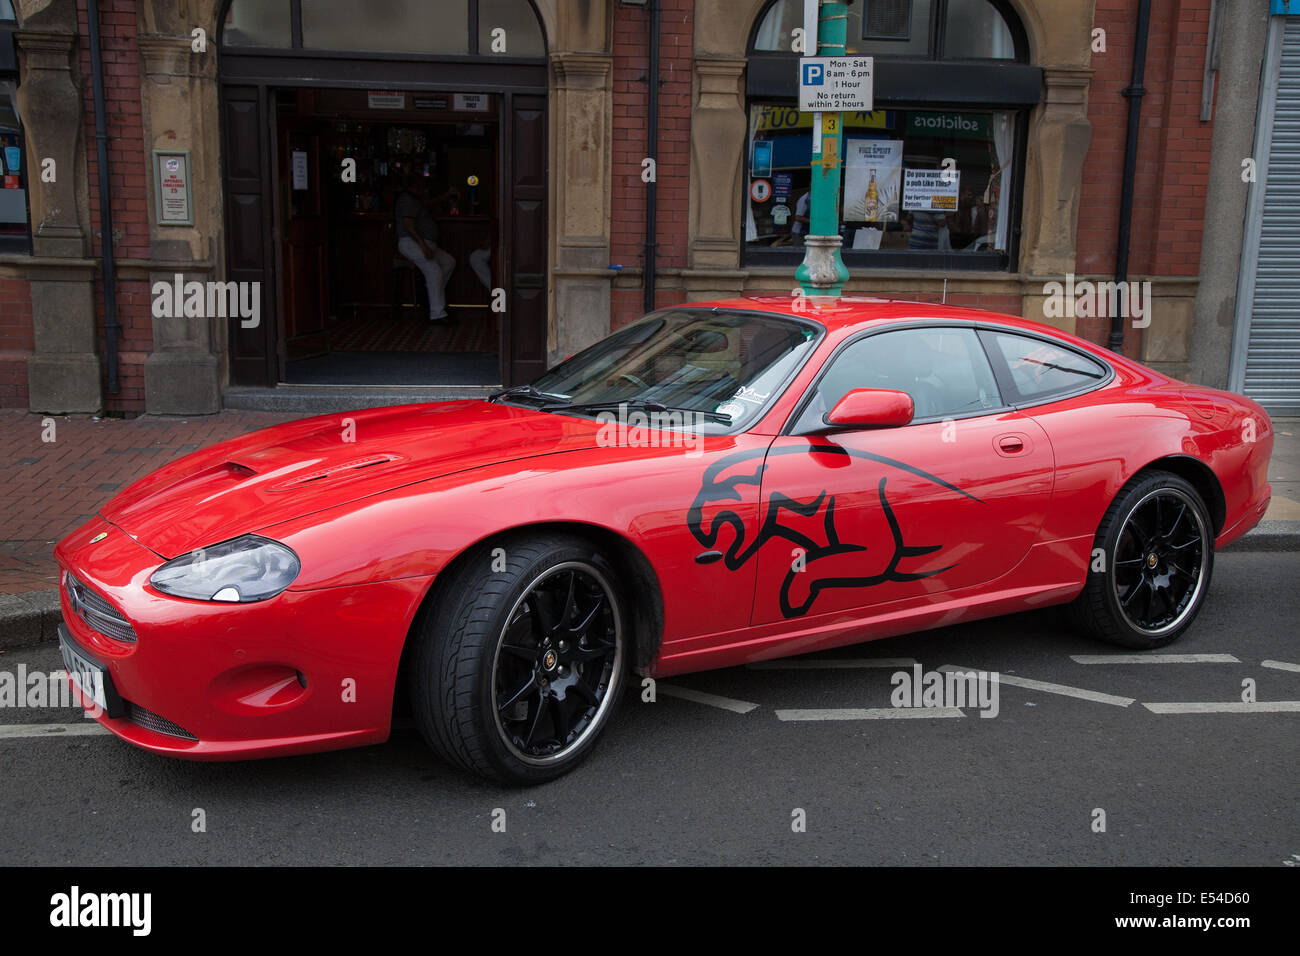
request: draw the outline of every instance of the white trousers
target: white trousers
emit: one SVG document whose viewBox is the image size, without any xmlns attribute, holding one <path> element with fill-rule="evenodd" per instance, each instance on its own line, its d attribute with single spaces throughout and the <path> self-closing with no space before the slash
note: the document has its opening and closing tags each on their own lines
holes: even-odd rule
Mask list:
<svg viewBox="0 0 1300 956">
<path fill-rule="evenodd" d="M 450 274 L 455 266 L 455 258 L 434 243 L 428 243 L 434 248 L 434 257 L 426 258 L 418 242 L 410 237 L 401 237 L 397 245 L 398 251 L 421 271 L 425 278 L 431 318 L 435 318 L 444 314 L 446 305 L 445 290 Z"/>
</svg>

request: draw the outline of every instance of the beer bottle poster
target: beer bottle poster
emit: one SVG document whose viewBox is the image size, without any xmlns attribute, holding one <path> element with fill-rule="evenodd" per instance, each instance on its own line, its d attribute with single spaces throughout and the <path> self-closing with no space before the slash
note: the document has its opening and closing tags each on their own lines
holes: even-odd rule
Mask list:
<svg viewBox="0 0 1300 956">
<path fill-rule="evenodd" d="M 852 139 L 847 141 L 845 149 L 846 166 L 843 199 L 843 221 L 896 222 L 899 218 L 903 142 L 898 140 L 868 139 Z"/>
</svg>

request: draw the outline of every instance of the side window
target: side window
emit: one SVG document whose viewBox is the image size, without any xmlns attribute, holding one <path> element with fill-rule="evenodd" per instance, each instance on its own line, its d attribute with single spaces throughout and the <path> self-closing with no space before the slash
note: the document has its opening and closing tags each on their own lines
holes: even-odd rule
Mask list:
<svg viewBox="0 0 1300 956">
<path fill-rule="evenodd" d="M 823 416 L 850 390 L 858 388 L 894 389 L 906 392 L 913 398 L 916 420 L 965 415 L 1002 406 L 992 370 L 974 331 L 967 328 L 916 328 L 891 331 L 865 337 L 848 346 L 834 360 L 814 389 L 813 397 L 796 422 L 795 433 L 804 433 L 824 428 Z"/>
<path fill-rule="evenodd" d="M 995 356 L 1005 361 L 1008 373 L 1021 401 L 1038 402 L 1049 400 L 1053 397 L 1070 393 L 1100 382 L 1106 377 L 1107 371 L 1101 364 L 1074 351 L 1038 339 L 1011 333 L 985 332 L 986 341 L 991 341 L 991 350 Z"/>
</svg>

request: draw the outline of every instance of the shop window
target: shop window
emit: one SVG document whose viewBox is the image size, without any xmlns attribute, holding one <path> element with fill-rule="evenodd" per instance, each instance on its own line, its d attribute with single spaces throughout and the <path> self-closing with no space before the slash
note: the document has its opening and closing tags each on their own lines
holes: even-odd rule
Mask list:
<svg viewBox="0 0 1300 956">
<path fill-rule="evenodd" d="M 16 26 L 13 7 L 9 0 L 0 0 L 0 252 L 30 252 L 28 196 L 29 169 L 16 95 L 18 78 L 13 33 Z"/>
<path fill-rule="evenodd" d="M 980 0 L 865 0 L 849 7 L 849 53 L 876 57 L 874 112 L 843 113 L 840 223 L 844 259 L 850 267 L 907 267 L 1006 270 L 1014 267 L 1028 108 L 1038 100 L 1042 72 L 1026 64 L 1027 42 L 1018 21 L 1001 3 Z M 799 112 L 790 31 L 803 24 L 800 0 L 774 0 L 760 17 L 752 38 L 747 82 L 749 118 L 742 254 L 747 265 L 798 263 L 808 231 L 814 113 Z"/>
<path fill-rule="evenodd" d="M 358 51 L 446 56 L 498 53 L 507 57 L 530 58 L 545 56 L 545 44 L 539 20 L 528 0 L 468 0 L 433 5 L 424 0 L 264 0 L 233 0 L 227 11 L 221 40 L 226 48 L 299 49 L 329 51 Z"/>
</svg>

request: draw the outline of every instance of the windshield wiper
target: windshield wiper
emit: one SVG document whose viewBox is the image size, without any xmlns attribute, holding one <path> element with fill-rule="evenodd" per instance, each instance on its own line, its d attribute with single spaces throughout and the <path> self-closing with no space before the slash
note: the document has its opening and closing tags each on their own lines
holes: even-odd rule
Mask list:
<svg viewBox="0 0 1300 956">
<path fill-rule="evenodd" d="M 519 397 L 534 398 L 548 402 L 558 401 L 562 402 L 567 401 L 568 397 L 560 394 L 544 392 L 531 384 L 524 384 L 511 387 L 489 395 L 487 401 L 494 402 L 507 397 Z"/>
<path fill-rule="evenodd" d="M 631 398 L 627 399 L 582 403 L 564 403 L 541 406 L 543 411 L 572 411 L 581 412 L 615 408 L 623 405 L 657 413 L 680 413 L 697 416 L 729 426 L 732 422 L 732 417 L 723 413 L 676 406 L 667 406 L 654 400 Z"/>
</svg>

